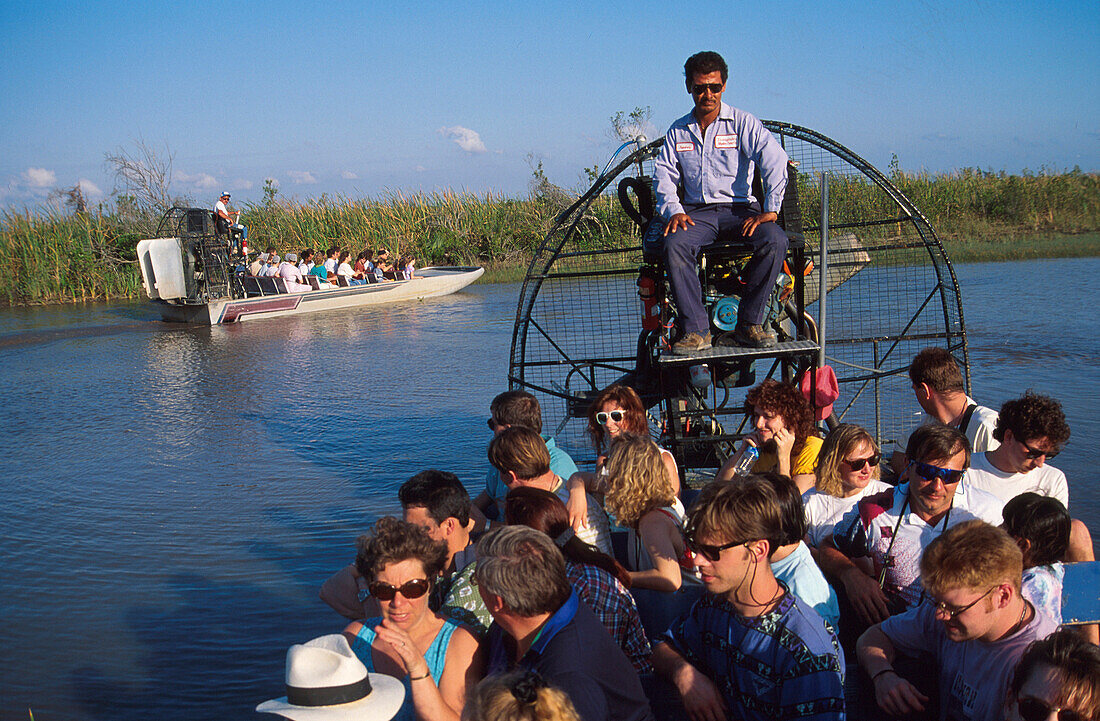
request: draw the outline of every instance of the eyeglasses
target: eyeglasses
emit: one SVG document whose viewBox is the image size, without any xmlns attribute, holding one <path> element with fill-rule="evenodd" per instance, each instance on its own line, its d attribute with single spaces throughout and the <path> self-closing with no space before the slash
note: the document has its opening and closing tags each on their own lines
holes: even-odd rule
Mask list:
<svg viewBox="0 0 1100 721">
<path fill-rule="evenodd" d="M 702 95 L 703 93 L 708 91 L 712 94 L 718 95 L 722 90 L 725 84 L 717 83 L 703 83 L 701 84 L 696 84 L 692 86 L 692 93 L 695 95 Z"/>
<path fill-rule="evenodd" d="M 865 458 L 860 459 L 842 460 L 853 472 L 861 471 L 868 464 L 873 468 L 879 465 L 881 458 L 881 454 L 875 454 Z"/>
<path fill-rule="evenodd" d="M 613 410 L 609 412 L 597 412 L 595 416 L 596 422 L 600 425 L 606 425 L 609 419 L 616 423 L 621 423 L 625 417 L 627 411 L 619 410 Z"/>
<path fill-rule="evenodd" d="M 722 551 L 741 545 L 747 545 L 751 541 L 736 541 L 721 545 L 700 544 L 693 539 L 687 538 L 685 541 L 686 546 L 692 553 L 700 555 L 711 563 L 717 562 L 720 558 Z"/>
<path fill-rule="evenodd" d="M 1036 459 L 1043 455 L 1047 461 L 1052 460 L 1060 453 L 1060 450 L 1052 451 L 1049 452 L 1035 449 L 1023 441 L 1022 440 L 1018 442 L 1026 449 L 1025 456 L 1030 459 Z"/>
<path fill-rule="evenodd" d="M 407 599 L 411 600 L 423 596 L 429 589 L 431 584 L 428 579 L 413 579 L 397 587 L 387 583 L 379 581 L 372 582 L 367 586 L 371 596 L 381 601 L 392 601 L 398 592 Z"/>
<path fill-rule="evenodd" d="M 946 485 L 958 483 L 963 477 L 965 471 L 961 470 L 949 469 L 942 468 L 934 465 L 918 462 L 912 462 L 910 465 L 915 468 L 917 475 L 928 482 L 938 478 Z"/>
<path fill-rule="evenodd" d="M 972 602 L 962 607 L 954 608 L 950 606 L 946 603 L 941 601 L 932 603 L 936 612 L 945 612 L 949 621 L 971 608 L 981 600 L 990 594 L 994 590 L 999 587 L 999 585 L 992 587 Z"/>
<path fill-rule="evenodd" d="M 1018 709 L 1020 717 L 1025 721 L 1045 721 L 1049 716 L 1051 712 L 1057 712 L 1057 721 L 1084 721 L 1085 717 L 1081 714 L 1072 710 L 1048 705 L 1043 701 L 1030 697 L 1023 697 L 1018 700 Z"/>
</svg>

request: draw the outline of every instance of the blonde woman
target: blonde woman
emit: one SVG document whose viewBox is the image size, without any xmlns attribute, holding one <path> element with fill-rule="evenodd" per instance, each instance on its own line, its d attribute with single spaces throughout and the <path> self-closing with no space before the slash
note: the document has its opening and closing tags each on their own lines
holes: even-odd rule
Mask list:
<svg viewBox="0 0 1100 721">
<path fill-rule="evenodd" d="M 891 486 L 879 480 L 880 450 L 871 435 L 863 428 L 854 424 L 839 424 L 823 442 L 815 472 L 815 486 L 803 495 L 807 524 L 807 544 L 816 549 L 826 537 L 832 534 L 834 526 L 852 506 L 865 496 L 892 490 Z"/>
<path fill-rule="evenodd" d="M 462 715 L 463 721 L 582 721 L 567 695 L 559 689 L 549 687 L 539 675 L 532 671 L 520 671 L 502 675 L 491 676 L 481 681 L 471 695 Z"/>
</svg>

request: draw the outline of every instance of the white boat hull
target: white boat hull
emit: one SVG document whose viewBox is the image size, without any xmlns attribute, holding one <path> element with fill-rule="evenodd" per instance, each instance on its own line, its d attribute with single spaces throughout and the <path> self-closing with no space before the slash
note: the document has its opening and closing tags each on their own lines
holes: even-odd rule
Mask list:
<svg viewBox="0 0 1100 721">
<path fill-rule="evenodd" d="M 479 267 L 430 267 L 417 270 L 417 278 L 413 279 L 293 293 L 214 301 L 206 304 L 185 304 L 171 301 L 153 300 L 164 321 L 212 325 L 353 307 L 422 299 L 451 294 L 474 282 L 483 274 L 484 269 Z"/>
</svg>

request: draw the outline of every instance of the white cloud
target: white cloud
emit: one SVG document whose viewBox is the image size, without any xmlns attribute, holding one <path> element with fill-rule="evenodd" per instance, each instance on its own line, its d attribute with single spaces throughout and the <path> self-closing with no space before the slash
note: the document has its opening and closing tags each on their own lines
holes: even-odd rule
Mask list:
<svg viewBox="0 0 1100 721">
<path fill-rule="evenodd" d="M 316 184 L 318 181 L 314 175 L 309 171 L 288 171 L 287 174 L 295 184 Z"/>
<path fill-rule="evenodd" d="M 417 172 L 425 172 L 426 170 L 425 166 L 421 165 L 416 165 L 413 169 Z"/>
<path fill-rule="evenodd" d="M 253 182 L 249 180 L 241 179 L 236 179 L 233 184 L 233 190 L 250 190 L 253 186 Z"/>
<path fill-rule="evenodd" d="M 82 177 L 77 184 L 86 198 L 91 201 L 97 201 L 103 198 L 104 195 L 100 188 L 91 181 Z"/>
<path fill-rule="evenodd" d="M 184 172 L 177 172 L 174 177 L 182 183 L 189 185 L 199 190 L 209 190 L 219 186 L 219 181 L 208 173 L 189 174 Z"/>
<path fill-rule="evenodd" d="M 359 176 L 355 173 L 350 171 L 341 171 L 341 177 L 346 180 L 351 180 L 358 179 Z"/>
<path fill-rule="evenodd" d="M 56 185 L 56 176 L 54 172 L 43 168 L 39 168 L 29 167 L 23 174 L 25 182 L 32 188 L 48 188 Z"/>
<path fill-rule="evenodd" d="M 447 127 L 440 128 L 437 132 L 445 137 L 451 138 L 465 151 L 469 153 L 482 153 L 487 152 L 487 148 L 476 131 L 460 126 Z"/>
</svg>

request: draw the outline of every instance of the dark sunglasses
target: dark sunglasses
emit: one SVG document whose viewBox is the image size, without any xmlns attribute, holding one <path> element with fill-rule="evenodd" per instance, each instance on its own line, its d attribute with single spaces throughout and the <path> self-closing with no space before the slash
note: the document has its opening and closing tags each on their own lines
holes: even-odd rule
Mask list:
<svg viewBox="0 0 1100 721">
<path fill-rule="evenodd" d="M 708 561 L 713 563 L 719 561 L 722 551 L 741 545 L 747 545 L 747 541 L 736 541 L 721 545 L 712 545 L 699 543 L 689 538 L 684 540 L 687 547 L 693 554 L 700 555 Z"/>
<path fill-rule="evenodd" d="M 940 602 L 932 601 L 934 607 L 936 611 L 947 613 L 948 620 L 952 620 L 957 616 L 971 608 L 999 586 L 994 586 L 970 603 L 964 606 L 956 608 L 950 606 L 944 602 Z"/>
<path fill-rule="evenodd" d="M 1085 716 L 1075 711 L 1048 705 L 1043 701 L 1030 697 L 1025 697 L 1018 700 L 1018 709 L 1020 717 L 1025 721 L 1045 721 L 1052 711 L 1056 711 L 1058 721 L 1085 721 Z"/>
<path fill-rule="evenodd" d="M 918 462 L 912 462 L 911 464 L 915 469 L 918 476 L 927 481 L 931 481 L 938 478 L 946 485 L 957 483 L 963 478 L 965 471 L 961 470 L 946 469 L 930 464 Z"/>
<path fill-rule="evenodd" d="M 716 83 L 705 84 L 696 84 L 692 86 L 692 93 L 695 95 L 701 95 L 708 90 L 712 94 L 719 94 L 723 88 L 723 84 Z"/>
<path fill-rule="evenodd" d="M 381 601 L 392 601 L 398 592 L 407 599 L 415 599 L 424 595 L 429 589 L 431 585 L 428 579 L 414 579 L 404 583 L 399 587 L 380 581 L 371 582 L 368 587 L 371 596 Z"/>
<path fill-rule="evenodd" d="M 621 423 L 625 416 L 626 412 L 622 410 L 615 410 L 608 412 L 597 412 L 595 416 L 596 422 L 600 425 L 606 425 L 609 419 L 617 423 Z"/>
<path fill-rule="evenodd" d="M 1043 455 L 1047 461 L 1052 460 L 1060 453 L 1060 450 L 1052 451 L 1050 452 L 1038 450 L 1033 448 L 1023 441 L 1018 442 L 1026 449 L 1025 456 L 1030 459 L 1036 459 Z"/>
<path fill-rule="evenodd" d="M 879 465 L 881 458 L 881 454 L 875 454 L 866 458 L 859 459 L 843 460 L 844 463 L 854 472 L 861 471 L 868 463 L 873 468 Z"/>
</svg>

